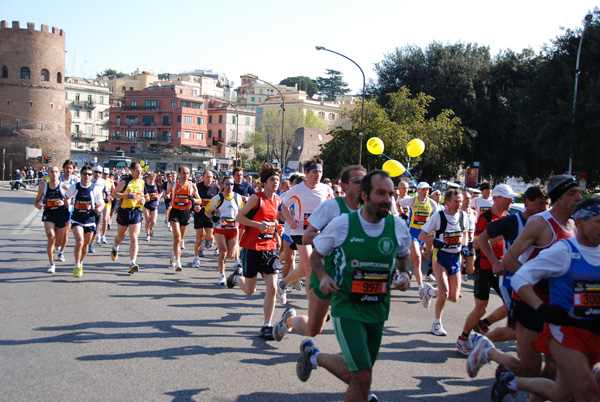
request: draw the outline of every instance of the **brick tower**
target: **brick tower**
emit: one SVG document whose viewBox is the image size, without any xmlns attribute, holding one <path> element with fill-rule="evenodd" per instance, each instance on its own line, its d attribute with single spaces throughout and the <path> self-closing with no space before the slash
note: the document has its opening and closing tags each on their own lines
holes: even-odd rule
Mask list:
<svg viewBox="0 0 600 402">
<path fill-rule="evenodd" d="M 0 21 L 0 152 L 5 148 L 5 179 L 12 171 L 28 166 L 38 167 L 41 165 L 35 157 L 35 150 L 40 148 L 43 156 L 52 156 L 52 165 L 62 166 L 63 161 L 70 157 L 70 115 L 65 107 L 65 89 L 64 85 L 65 63 L 65 32 L 53 27 L 50 31 L 47 25 L 41 25 L 41 30 L 36 32 L 34 23 L 27 23 L 27 29 L 21 29 L 18 21 L 14 21 L 10 27 L 6 21 Z M 27 160 L 26 148 L 32 149 Z"/>
</svg>

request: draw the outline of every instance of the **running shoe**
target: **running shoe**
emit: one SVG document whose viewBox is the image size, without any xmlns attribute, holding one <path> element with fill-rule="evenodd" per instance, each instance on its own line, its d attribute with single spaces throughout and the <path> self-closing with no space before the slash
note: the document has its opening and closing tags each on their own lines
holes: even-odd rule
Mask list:
<svg viewBox="0 0 600 402">
<path fill-rule="evenodd" d="M 134 273 L 139 271 L 139 266 L 137 264 L 134 264 L 130 265 L 130 268 L 128 272 L 130 275 L 134 274 Z"/>
<path fill-rule="evenodd" d="M 436 336 L 445 336 L 448 334 L 447 333 L 444 329 L 441 323 L 438 323 L 434 322 L 431 328 L 431 333 L 435 335 Z"/>
<path fill-rule="evenodd" d="M 214 254 L 215 256 L 219 256 L 219 252 L 218 247 L 216 250 L 215 248 Z"/>
<path fill-rule="evenodd" d="M 192 266 L 192 268 L 199 268 L 200 266 L 200 258 L 197 256 L 196 256 L 193 261 Z"/>
<path fill-rule="evenodd" d="M 300 281 L 299 280 L 292 282 L 292 287 L 294 290 L 301 291 L 302 289 L 302 285 Z"/>
<path fill-rule="evenodd" d="M 206 240 L 204 240 L 204 245 L 206 249 L 210 249 L 214 246 L 214 242 Z"/>
<path fill-rule="evenodd" d="M 241 262 L 237 261 L 236 261 L 234 265 L 234 269 L 235 269 L 239 267 L 240 268 L 242 268 L 242 266 Z"/>
<path fill-rule="evenodd" d="M 464 338 L 460 334 L 456 342 L 456 346 L 460 353 L 467 356 L 471 353 L 471 349 L 469 346 L 469 338 Z"/>
<path fill-rule="evenodd" d="M 182 250 L 185 249 L 185 242 L 183 241 L 182 240 L 181 247 Z"/>
<path fill-rule="evenodd" d="M 429 274 L 424 277 L 424 281 L 426 282 L 430 282 L 435 283 L 436 281 L 435 276 L 433 274 Z"/>
<path fill-rule="evenodd" d="M 114 247 L 114 245 L 111 250 L 111 257 L 112 261 L 116 261 L 118 257 L 118 252 Z"/>
<path fill-rule="evenodd" d="M 82 276 L 82 267 L 77 267 L 77 265 L 74 269 L 73 273 L 73 277 L 78 278 Z"/>
<path fill-rule="evenodd" d="M 169 223 L 168 228 L 168 229 L 171 233 L 172 231 L 172 227 Z"/>
<path fill-rule="evenodd" d="M 101 236 L 97 236 L 96 241 L 96 245 L 100 245 L 101 243 Z"/>
<path fill-rule="evenodd" d="M 108 243 L 105 236 L 102 236 L 101 243 L 104 244 L 108 244 Z"/>
<path fill-rule="evenodd" d="M 151 236 L 149 235 L 147 235 L 145 241 L 149 242 L 151 238 Z"/>
<path fill-rule="evenodd" d="M 235 277 L 237 276 L 241 276 L 242 275 L 242 271 L 241 267 L 235 267 L 233 273 L 228 277 L 226 282 L 228 288 L 232 288 L 235 287 L 236 283 Z"/>
<path fill-rule="evenodd" d="M 110 230 L 111 228 L 111 223 L 108 223 L 107 228 L 108 229 Z"/>
<path fill-rule="evenodd" d="M 199 257 L 203 258 L 204 256 L 203 252 L 201 249 L 198 255 Z"/>
<path fill-rule="evenodd" d="M 433 286 L 429 285 L 431 284 L 425 283 L 423 287 L 419 289 L 419 295 L 421 302 L 422 306 L 425 308 L 429 308 L 430 304 L 431 304 L 432 294 L 431 294 L 434 290 Z"/>
<path fill-rule="evenodd" d="M 55 264 L 50 264 L 46 272 L 49 273 L 55 273 Z"/>
<path fill-rule="evenodd" d="M 284 312 L 279 320 L 278 320 L 273 328 L 273 338 L 277 341 L 281 341 L 283 338 L 290 330 L 287 326 L 286 322 L 288 318 L 296 316 L 296 311 L 292 308 L 287 308 Z"/>
<path fill-rule="evenodd" d="M 65 260 L 64 254 L 62 252 L 58 252 L 57 259 L 56 257 L 57 261 L 64 262 Z"/>
<path fill-rule="evenodd" d="M 489 327 L 483 320 L 479 320 L 478 324 L 475 326 L 473 330 L 478 333 L 482 335 L 484 335 L 488 333 L 489 331 Z"/>
<path fill-rule="evenodd" d="M 484 354 L 484 349 L 494 348 L 494 344 L 486 337 L 483 335 L 478 335 L 473 338 L 473 346 L 472 350 L 467 359 L 466 366 L 468 376 L 472 378 L 476 377 L 480 368 L 487 363 L 489 363 L 488 357 Z"/>
<path fill-rule="evenodd" d="M 176 266 L 176 261 L 175 257 L 174 252 L 172 249 L 170 252 L 170 266 L 171 268 L 175 268 Z"/>
<path fill-rule="evenodd" d="M 217 283 L 220 286 L 225 286 L 227 282 L 224 274 L 220 274 L 219 279 Z"/>
<path fill-rule="evenodd" d="M 312 366 L 310 359 L 314 354 L 319 352 L 319 349 L 315 345 L 313 341 L 309 339 L 303 341 L 300 345 L 300 351 L 301 355 L 297 362 L 296 369 L 296 373 L 300 381 L 305 382 L 310 378 L 311 372 L 315 367 Z"/>
<path fill-rule="evenodd" d="M 501 364 L 498 367 L 496 371 L 496 379 L 492 387 L 491 392 L 491 398 L 493 402 L 502 402 L 507 394 L 509 394 L 514 397 L 516 397 L 517 391 L 508 388 L 508 383 L 511 382 L 516 376 L 505 366 Z"/>
<path fill-rule="evenodd" d="M 379 401 L 378 397 L 374 394 L 372 393 L 368 395 L 368 399 L 367 402 L 379 402 Z"/>
<path fill-rule="evenodd" d="M 267 340 L 273 340 L 273 327 L 271 326 L 266 325 L 262 327 L 259 333 L 259 336 L 266 339 Z"/>
<path fill-rule="evenodd" d="M 277 292 L 276 296 L 278 301 L 281 305 L 285 305 L 287 302 L 287 296 L 286 291 L 287 285 L 285 285 L 285 281 L 284 283 L 282 278 L 277 284 L 276 286 L 277 288 Z M 282 288 L 281 286 L 282 283 L 286 286 Z"/>
<path fill-rule="evenodd" d="M 153 237 L 154 235 L 153 228 L 151 228 L 150 231 L 150 237 Z"/>
<path fill-rule="evenodd" d="M 93 245 L 91 244 L 90 243 L 88 250 L 89 253 L 95 253 L 95 249 Z"/>
<path fill-rule="evenodd" d="M 180 272 L 182 271 L 182 267 L 180 266 L 176 266 L 175 270 L 176 272 Z"/>
</svg>

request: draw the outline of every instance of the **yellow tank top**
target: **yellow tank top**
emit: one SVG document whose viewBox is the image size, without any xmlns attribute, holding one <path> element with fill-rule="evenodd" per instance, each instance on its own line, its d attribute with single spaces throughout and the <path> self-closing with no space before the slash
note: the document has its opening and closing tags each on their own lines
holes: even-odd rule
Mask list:
<svg viewBox="0 0 600 402">
<path fill-rule="evenodd" d="M 415 197 L 413 203 L 410 207 L 410 220 L 409 227 L 416 229 L 422 229 L 422 227 L 429 218 L 433 209 L 431 204 L 431 200 L 428 196 L 425 203 L 420 202 L 417 197 Z"/>
<path fill-rule="evenodd" d="M 140 179 L 132 179 L 123 191 L 125 194 L 132 193 L 143 196 L 144 194 L 144 181 Z M 129 209 L 134 208 L 138 208 L 142 209 L 144 205 L 145 201 L 140 201 L 133 199 L 124 198 L 121 204 L 121 208 Z"/>
</svg>

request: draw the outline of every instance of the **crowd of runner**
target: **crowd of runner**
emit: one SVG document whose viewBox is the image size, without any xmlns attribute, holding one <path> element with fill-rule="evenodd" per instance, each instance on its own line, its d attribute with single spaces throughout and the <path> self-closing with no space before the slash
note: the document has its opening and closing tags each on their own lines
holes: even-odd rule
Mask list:
<svg viewBox="0 0 600 402">
<path fill-rule="evenodd" d="M 416 195 L 408 196 L 409 183 L 401 180 L 397 186 L 384 170 L 367 171 L 359 164 L 345 167 L 334 182 L 323 178 L 323 161 L 316 156 L 303 163 L 303 172 L 283 180 L 280 169 L 263 163 L 257 178 L 245 175 L 240 167 L 218 178 L 210 169 L 194 179 L 188 166 L 165 174 L 145 173 L 138 161 L 122 171 L 84 165 L 76 174 L 75 163 L 66 160 L 61 169 L 51 166 L 40 182 L 34 206 L 44 211 L 42 217 L 47 237 L 48 273 L 56 273 L 56 261 L 65 262 L 65 250 L 71 230 L 75 241 L 73 278 L 82 278 L 85 255 L 95 252 L 94 244 L 108 244 L 107 234 L 115 213 L 117 229 L 109 254 L 114 262 L 119 258 L 121 244 L 129 238 L 129 275 L 141 270 L 137 260 L 140 233 L 150 243 L 158 220 L 158 204 L 165 203 L 165 225 L 174 237 L 169 262 L 174 272 L 183 272 L 182 252 L 189 223 L 195 226 L 192 267 L 199 268 L 210 248 L 218 255 L 217 285 L 241 289 L 247 296 L 256 293 L 259 273 L 265 284 L 263 319 L 259 334 L 266 339 L 280 341 L 292 330 L 313 338 L 321 333 L 327 321 L 331 319 L 342 354 L 320 352 L 313 339 L 302 340 L 296 370 L 299 379 L 306 382 L 315 368 L 321 366 L 349 385 L 345 401 L 378 401 L 370 391 L 372 373 L 389 313 L 391 290 L 408 291 L 414 274 L 422 308 L 428 308 L 435 298 L 431 335 L 446 336 L 442 318 L 447 302 L 455 303 L 462 297 L 461 286 L 467 275 L 474 277 L 474 309 L 466 316 L 463 328 L 456 341 L 457 351 L 467 356 L 466 373 L 474 378 L 482 365 L 495 361 L 498 365 L 490 393 L 494 402 L 522 390 L 528 392 L 530 401 L 556 400 L 599 401 L 600 393 L 600 343 L 600 199 L 582 199 L 577 182 L 569 175 L 552 176 L 546 187 L 532 186 L 521 196 L 505 184 L 482 183 L 478 189 L 451 187 L 443 195 L 425 182 L 416 184 Z M 290 307 L 277 319 L 273 317 L 276 304 L 287 305 L 286 294 L 291 288 L 301 290 L 304 284 L 309 308 L 302 315 Z M 516 355 L 499 351 L 493 344 L 516 340 Z M 487 308 L 492 289 L 504 304 L 488 313 Z M 507 214 L 513 200 L 523 197 L 524 211 Z M 234 262 L 229 276 L 226 272 L 227 258 Z"/>
</svg>

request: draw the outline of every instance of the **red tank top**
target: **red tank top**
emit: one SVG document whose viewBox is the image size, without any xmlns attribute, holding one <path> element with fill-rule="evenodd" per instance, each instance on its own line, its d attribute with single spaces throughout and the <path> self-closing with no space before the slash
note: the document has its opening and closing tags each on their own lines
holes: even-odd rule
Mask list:
<svg viewBox="0 0 600 402">
<path fill-rule="evenodd" d="M 257 193 L 258 199 L 257 210 L 253 209 L 250 213 L 256 211 L 251 220 L 258 222 L 267 222 L 270 226 L 266 231 L 262 232 L 258 229 L 254 227 L 248 226 L 241 239 L 240 246 L 244 248 L 259 251 L 265 251 L 274 250 L 278 247 L 275 237 L 275 232 L 277 224 L 276 219 L 278 213 L 278 209 L 281 201 L 279 197 L 275 195 L 273 200 L 268 199 L 262 191 Z"/>
<path fill-rule="evenodd" d="M 193 194 L 192 187 L 192 183 L 188 181 L 185 185 L 181 185 L 178 180 L 176 181 L 172 191 L 172 208 L 180 210 L 187 210 L 191 209 L 192 200 L 191 195 Z"/>
</svg>

